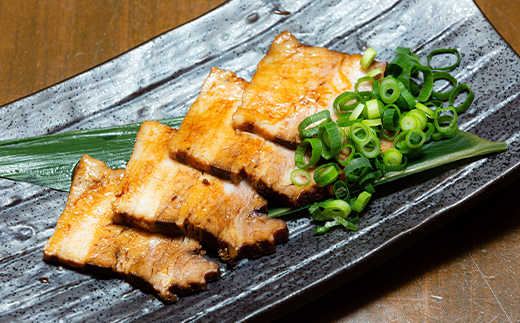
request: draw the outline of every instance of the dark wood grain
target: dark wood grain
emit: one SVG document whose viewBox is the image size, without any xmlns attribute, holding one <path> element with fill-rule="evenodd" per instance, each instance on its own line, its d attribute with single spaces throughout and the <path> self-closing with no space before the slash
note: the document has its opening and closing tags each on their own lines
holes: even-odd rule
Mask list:
<svg viewBox="0 0 520 323">
<path fill-rule="evenodd" d="M 463 214 L 453 222 L 427 237 L 387 263 L 284 317 L 279 321 L 405 322 L 455 322 L 511 322 L 520 320 L 520 209 L 517 202 L 520 191 L 520 181 L 516 180 L 506 188 Z M 0 0 L 0 106 L 68 78 L 122 53 L 159 34 L 197 17 L 224 2 L 223 0 L 99 0 L 85 1 L 69 0 L 25 1 Z M 477 0 L 478 5 L 485 12 L 501 34 L 520 53 L 520 3 L 516 1 L 492 0 Z"/>
<path fill-rule="evenodd" d="M 87 1 L 67 0 L 26 0 L 20 1 L 0 0 L 0 82 L 0 106 L 61 81 L 108 60 L 162 33 L 197 17 L 220 5 L 224 0 L 107 0 L 91 0 Z"/>
<path fill-rule="evenodd" d="M 520 54 L 520 1 L 516 0 L 511 1 L 505 0 L 475 0 L 478 6 L 505 40 L 511 45 L 516 52 Z"/>
</svg>

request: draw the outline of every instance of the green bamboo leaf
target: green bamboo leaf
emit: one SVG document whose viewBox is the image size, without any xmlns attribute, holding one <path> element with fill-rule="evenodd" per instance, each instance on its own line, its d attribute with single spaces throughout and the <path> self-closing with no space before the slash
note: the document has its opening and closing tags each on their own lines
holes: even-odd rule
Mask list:
<svg viewBox="0 0 520 323">
<path fill-rule="evenodd" d="M 423 146 L 423 155 L 418 160 L 409 161 L 407 168 L 401 172 L 392 172 L 387 174 L 383 177 L 375 182 L 375 186 L 392 181 L 420 172 L 463 159 L 485 155 L 491 153 L 495 153 L 507 150 L 507 142 L 494 142 L 485 140 L 475 135 L 460 130 L 453 138 L 429 142 Z M 301 208 L 276 207 L 269 210 L 270 217 L 280 217 L 303 210 L 310 206 L 306 206 Z"/>
<path fill-rule="evenodd" d="M 409 161 L 407 168 L 402 172 L 397 172 L 389 173 L 379 180 L 376 184 L 382 184 L 406 176 L 420 172 L 463 159 L 485 155 L 491 153 L 501 152 L 506 150 L 507 146 L 506 142 L 496 142 L 488 141 L 477 136 L 460 130 L 453 138 L 429 142 L 423 146 L 423 155 L 418 160 Z"/>
<path fill-rule="evenodd" d="M 74 131 L 58 134 L 12 140 L 0 141 L 0 177 L 26 182 L 63 191 L 69 191 L 74 167 L 84 153 L 104 161 L 111 168 L 125 167 L 131 155 L 140 123 L 89 130 Z M 388 182 L 458 160 L 506 150 L 506 142 L 491 142 L 460 130 L 455 137 L 445 140 L 433 141 L 423 146 L 423 158 L 411 161 L 405 171 L 390 173 L 376 182 L 376 185 Z M 271 208 L 269 215 L 273 217 L 278 217 L 290 214 L 306 208 Z M 159 120 L 163 123 L 175 128 L 180 126 L 183 117 Z"/>
<path fill-rule="evenodd" d="M 11 140 L 0 141 L 0 177 L 26 182 L 63 191 L 69 191 L 74 167 L 80 159 L 83 154 L 87 154 L 94 158 L 104 161 L 111 168 L 124 168 L 131 155 L 140 123 L 126 125 L 88 130 L 73 131 L 65 133 Z M 179 127 L 183 118 L 179 117 L 161 120 L 159 121 L 174 128 Z"/>
</svg>

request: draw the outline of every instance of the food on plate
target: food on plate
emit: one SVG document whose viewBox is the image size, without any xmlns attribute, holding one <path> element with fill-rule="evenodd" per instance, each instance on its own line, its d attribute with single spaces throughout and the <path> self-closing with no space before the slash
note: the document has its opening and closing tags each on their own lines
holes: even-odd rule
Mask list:
<svg viewBox="0 0 520 323">
<path fill-rule="evenodd" d="M 446 73 L 433 73 L 431 69 L 420 64 L 418 56 L 406 48 L 398 48 L 396 58 L 389 64 L 374 61 L 376 52 L 370 47 L 364 55 L 352 55 L 300 44 L 288 31 L 275 38 L 267 55 L 261 60 L 250 84 L 232 72 L 212 68 L 195 103 L 191 106 L 178 131 L 156 121 L 144 121 L 138 132 L 133 152 L 125 171 L 108 169 L 104 163 L 84 156 L 76 171 L 67 206 L 59 220 L 56 231 L 45 247 L 45 257 L 79 268 L 95 267 L 112 269 L 134 281 L 148 283 L 166 300 L 176 299 L 174 294 L 206 289 L 206 282 L 219 277 L 219 266 L 201 256 L 201 244 L 217 251 L 223 260 L 231 263 L 243 257 L 256 257 L 276 251 L 276 245 L 289 239 L 286 222 L 267 216 L 267 200 L 298 207 L 308 205 L 311 218 L 325 223 L 314 232 L 321 235 L 337 225 L 356 231 L 359 216 L 375 192 L 373 185 L 386 174 L 405 171 L 408 161 L 421 156 L 423 144 L 458 135 L 457 114 L 467 109 L 474 95 L 466 84 L 459 85 Z M 434 79 L 446 79 L 453 83 L 453 89 L 445 92 L 433 92 Z M 458 94 L 468 92 L 465 102 L 457 107 L 453 106 Z M 449 49 L 432 53 L 454 53 L 460 58 L 458 51 Z M 498 144 L 493 151 L 501 151 L 506 146 Z M 349 195 L 352 189 L 360 191 L 356 197 Z M 450 107 L 444 109 L 442 100 L 449 102 Z M 441 70 L 452 70 L 458 62 Z M 320 201 L 333 195 L 336 199 Z"/>
<path fill-rule="evenodd" d="M 245 182 L 234 183 L 220 179 L 175 161 L 169 157 L 167 144 L 177 131 L 156 121 L 146 121 L 140 127 L 132 156 L 129 161 L 122 182 L 122 192 L 117 198 L 114 204 L 115 221 L 155 232 L 161 232 L 169 234 L 184 234 L 199 241 L 204 245 L 216 250 L 224 260 L 234 260 L 245 257 L 255 257 L 275 251 L 275 244 L 288 240 L 288 230 L 284 221 L 271 218 L 263 213 L 266 209 L 266 200 L 260 196 Z"/>
<path fill-rule="evenodd" d="M 220 278 L 220 274 L 218 265 L 202 256 L 201 246 L 197 241 L 184 237 L 173 237 L 118 225 L 113 223 L 112 205 L 117 195 L 121 190 L 122 178 L 124 170 L 112 170 L 100 161 L 84 155 L 76 168 L 72 185 L 65 209 L 58 220 L 55 231 L 44 248 L 45 259 L 78 268 L 104 272 L 115 272 L 123 276 L 129 281 L 146 288 L 155 290 L 160 297 L 168 301 L 176 300 L 175 294 L 185 294 L 206 289 L 206 282 Z"/>
<path fill-rule="evenodd" d="M 307 169 L 313 172 L 315 182 L 321 185 L 333 185 L 335 200 L 316 203 L 309 208 L 310 215 L 316 221 L 326 221 L 325 225 L 316 229 L 315 234 L 323 234 L 333 226 L 342 225 L 347 228 L 357 230 L 358 213 L 362 212 L 374 192 L 373 184 L 387 174 L 404 171 L 407 167 L 408 160 L 419 159 L 423 156 L 423 146 L 429 142 L 455 137 L 459 132 L 457 121 L 458 114 L 469 108 L 474 98 L 474 94 L 466 84 L 457 84 L 457 80 L 446 72 L 433 72 L 432 70 L 454 70 L 460 62 L 460 53 L 455 49 L 438 49 L 428 55 L 428 66 L 422 65 L 419 56 L 411 52 L 410 48 L 397 47 L 396 56 L 388 66 L 387 75 L 383 78 L 374 79 L 372 71 L 355 82 L 354 91 L 348 91 L 337 96 L 333 103 L 334 117 L 326 110 L 311 115 L 302 120 L 298 128 L 299 134 L 303 140 L 296 150 L 295 158 L 301 173 L 305 173 Z M 433 55 L 449 53 L 458 57 L 457 61 L 449 66 L 432 68 L 430 62 Z M 433 91 L 434 79 L 448 79 L 453 85 L 453 89 L 442 92 Z M 376 51 L 369 47 L 359 63 L 367 69 L 376 56 Z M 461 92 L 468 92 L 464 102 L 456 107 L 455 102 Z M 351 199 L 349 189 L 363 190 L 357 198 Z M 365 83 L 371 84 L 372 89 L 368 91 L 361 91 L 360 86 Z M 315 170 L 314 165 L 326 159 L 328 164 L 322 164 Z M 311 155 L 310 160 L 305 161 L 305 154 Z M 445 101 L 449 103 L 449 107 L 444 107 Z"/>
<path fill-rule="evenodd" d="M 386 63 L 373 62 L 368 71 L 360 66 L 361 55 L 336 52 L 320 47 L 312 47 L 301 44 L 290 32 L 286 31 L 276 37 L 267 54 L 260 62 L 250 84 L 246 89 L 242 98 L 243 104 L 238 108 L 233 117 L 233 126 L 237 129 L 257 134 L 268 140 L 277 142 L 294 149 L 301 141 L 298 129 L 299 124 L 307 117 L 315 113 L 328 109 L 333 115 L 332 104 L 336 97 L 346 91 L 351 91 L 358 79 L 366 75 L 369 70 L 380 68 L 384 71 Z M 371 91 L 370 85 L 363 85 L 359 90 L 364 90 L 366 86 Z"/>
<path fill-rule="evenodd" d="M 247 88 L 248 83 L 231 72 L 213 68 L 204 83 L 201 91 L 195 103 L 191 106 L 176 135 L 172 137 L 169 146 L 171 157 L 179 161 L 217 176 L 238 182 L 244 178 L 262 195 L 268 199 L 292 206 L 303 206 L 311 202 L 319 200 L 332 194 L 332 186 L 319 186 L 311 179 L 312 183 L 305 186 L 297 186 L 291 182 L 291 172 L 297 168 L 294 158 L 295 151 L 265 140 L 255 135 L 235 130 L 232 125 L 232 116 L 240 105 L 243 92 Z"/>
</svg>

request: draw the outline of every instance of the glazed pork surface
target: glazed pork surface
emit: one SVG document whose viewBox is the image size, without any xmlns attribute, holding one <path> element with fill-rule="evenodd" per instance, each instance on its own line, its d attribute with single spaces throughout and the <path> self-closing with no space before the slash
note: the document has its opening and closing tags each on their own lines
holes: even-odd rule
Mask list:
<svg viewBox="0 0 520 323">
<path fill-rule="evenodd" d="M 332 118 L 335 115 L 332 106 L 334 99 L 340 94 L 346 91 L 353 91 L 356 81 L 374 68 L 381 67 L 384 71 L 386 63 L 373 62 L 367 71 L 360 66 L 361 55 L 336 52 L 320 47 L 312 47 L 301 44 L 291 33 L 286 31 L 275 38 L 267 54 L 260 62 L 250 84 L 244 92 L 242 105 L 238 108 L 233 117 L 233 126 L 237 129 L 257 134 L 270 141 L 275 141 L 293 149 L 301 142 L 298 129 L 298 125 L 308 116 L 323 110 L 330 110 Z M 359 90 L 371 90 L 371 83 L 365 83 L 360 86 Z"/>
<path fill-rule="evenodd" d="M 284 221 L 268 217 L 264 212 L 267 206 L 266 201 L 249 185 L 245 182 L 234 183 L 220 179 L 175 161 L 169 157 L 168 143 L 175 134 L 176 130 L 155 121 L 145 121 L 140 128 L 131 158 L 128 163 L 122 182 L 122 190 L 114 204 L 115 218 L 116 222 L 142 228 L 152 232 L 161 232 L 169 234 L 184 234 L 199 241 L 203 244 L 218 251 L 224 260 L 233 260 L 244 257 L 255 257 L 275 251 L 275 244 L 288 240 L 288 230 Z"/>
<path fill-rule="evenodd" d="M 206 282 L 219 278 L 220 274 L 218 265 L 202 256 L 201 247 L 197 241 L 184 237 L 171 237 L 161 234 L 148 232 L 113 223 L 112 206 L 117 194 L 121 191 L 122 178 L 124 170 L 112 170 L 100 161 L 84 155 L 77 167 L 65 209 L 58 220 L 55 232 L 44 247 L 44 258 L 77 268 L 105 272 L 116 272 L 135 284 L 157 292 L 160 297 L 168 301 L 176 300 L 175 293 L 184 294 L 206 289 Z"/>
<path fill-rule="evenodd" d="M 169 144 L 170 153 L 172 158 L 219 177 L 238 182 L 244 178 L 263 196 L 291 206 L 302 206 L 331 194 L 331 187 L 322 187 L 317 185 L 312 178 L 309 185 L 302 187 L 294 185 L 290 178 L 290 174 L 296 167 L 294 159 L 295 152 L 272 142 L 267 141 L 258 136 L 233 129 L 233 115 L 242 102 L 242 95 L 249 84 L 231 72 L 213 68 L 210 74 L 203 84 L 200 94 L 195 103 L 191 106 L 180 127 L 177 134 L 173 136 Z"/>
</svg>

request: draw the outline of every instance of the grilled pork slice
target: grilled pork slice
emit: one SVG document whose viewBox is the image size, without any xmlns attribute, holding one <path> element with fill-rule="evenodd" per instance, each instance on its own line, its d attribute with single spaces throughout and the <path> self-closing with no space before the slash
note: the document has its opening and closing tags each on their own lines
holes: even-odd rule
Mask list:
<svg viewBox="0 0 520 323">
<path fill-rule="evenodd" d="M 169 156 L 167 144 L 175 133 L 174 129 L 156 122 L 146 121 L 141 125 L 133 152 L 124 175 L 122 192 L 114 204 L 116 222 L 128 224 L 154 232 L 161 232 L 171 234 L 181 233 L 198 240 L 204 245 L 217 250 L 224 260 L 258 256 L 275 251 L 275 244 L 288 239 L 288 228 L 283 220 L 269 218 L 266 214 L 258 213 L 266 209 L 266 201 L 253 190 L 246 182 L 234 183 L 222 180 L 173 160 Z"/>
<path fill-rule="evenodd" d="M 233 115 L 241 103 L 242 94 L 247 87 L 248 83 L 231 72 L 213 68 L 210 74 L 203 84 L 201 92 L 195 103 L 191 106 L 176 135 L 172 137 L 169 146 L 171 157 L 181 162 L 223 178 L 238 182 L 245 177 L 260 194 L 292 206 L 302 206 L 331 194 L 330 187 L 319 187 L 311 178 L 311 184 L 301 187 L 294 185 L 290 178 L 290 174 L 296 167 L 294 159 L 295 152 L 279 145 L 252 134 L 234 130 L 232 124 Z"/>
<path fill-rule="evenodd" d="M 331 110 L 331 116 L 335 116 L 332 106 L 334 99 L 340 94 L 346 91 L 353 91 L 356 81 L 369 71 L 360 66 L 361 55 L 352 55 L 333 51 L 319 47 L 310 47 L 302 44 L 289 32 L 284 32 L 275 38 L 267 54 L 258 65 L 250 85 L 244 92 L 242 106 L 235 112 L 233 122 L 234 128 L 257 134 L 268 140 L 277 142 L 294 149 L 301 141 L 298 129 L 298 125 L 308 116 L 323 110 Z M 380 67 L 384 70 L 386 63 L 373 62 L 370 69 Z M 371 90 L 371 84 L 364 83 L 359 90 Z"/>
<path fill-rule="evenodd" d="M 208 260 L 201 255 L 201 246 L 197 241 L 184 237 L 173 238 L 162 234 L 148 232 L 114 224 L 113 219 L 112 205 L 121 188 L 122 170 L 111 170 L 102 162 L 84 155 L 76 169 L 69 197 L 64 211 L 58 220 L 56 230 L 44 248 L 45 259 L 57 262 L 81 269 L 88 269 L 106 272 L 115 272 L 125 277 L 130 281 L 149 289 L 155 290 L 161 298 L 169 301 L 176 300 L 174 293 L 188 293 L 206 289 L 206 282 L 220 277 L 218 265 L 214 262 Z"/>
</svg>

